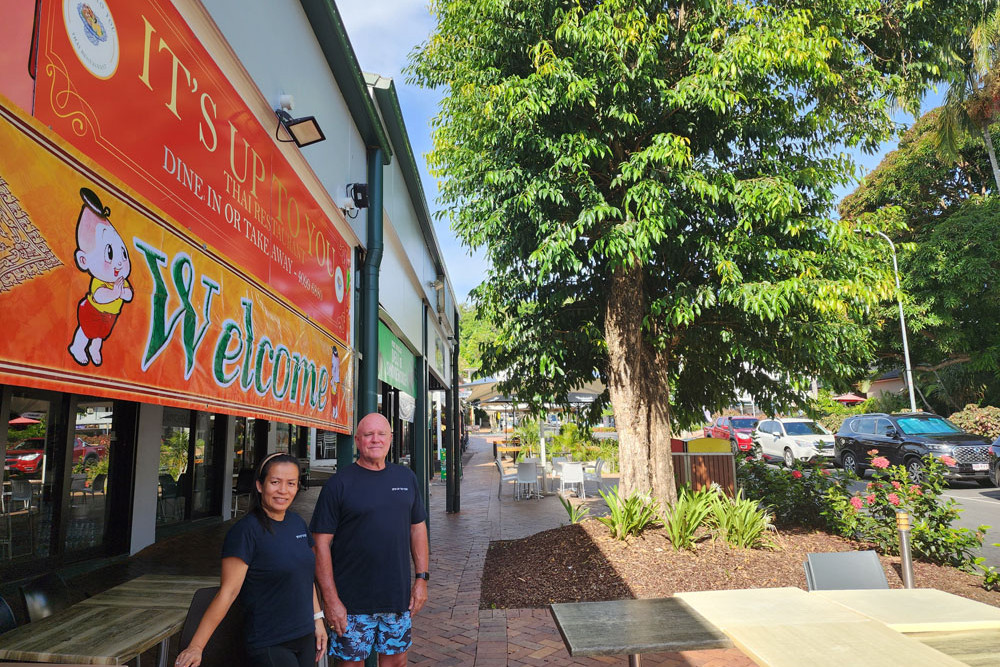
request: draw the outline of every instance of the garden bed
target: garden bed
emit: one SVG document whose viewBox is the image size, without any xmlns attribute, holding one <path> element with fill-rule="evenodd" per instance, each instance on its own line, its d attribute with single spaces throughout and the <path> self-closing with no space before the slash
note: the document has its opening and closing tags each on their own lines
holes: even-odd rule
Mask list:
<svg viewBox="0 0 1000 667">
<path fill-rule="evenodd" d="M 685 591 L 782 587 L 807 588 L 802 564 L 807 553 L 865 549 L 869 547 L 822 532 L 799 529 L 783 530 L 773 535 L 774 550 L 736 550 L 720 540 L 703 539 L 690 551 L 674 551 L 661 528 L 651 528 L 625 542 L 612 539 L 607 527 L 592 519 L 516 540 L 492 542 L 488 550 L 482 581 L 481 608 L 538 608 L 557 602 L 662 597 Z M 935 588 L 1000 607 L 1000 592 L 989 592 L 981 587 L 982 578 L 945 566 L 919 562 L 915 564 L 915 585 L 921 588 Z M 898 557 L 880 557 L 891 588 L 902 588 Z"/>
</svg>

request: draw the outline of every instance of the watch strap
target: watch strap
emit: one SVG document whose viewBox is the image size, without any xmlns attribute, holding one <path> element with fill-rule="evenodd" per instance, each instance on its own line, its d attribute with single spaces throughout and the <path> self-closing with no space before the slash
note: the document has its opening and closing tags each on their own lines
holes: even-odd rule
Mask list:
<svg viewBox="0 0 1000 667">
<path fill-rule="evenodd" d="M 422 579 L 426 581 L 430 580 L 429 579 L 429 572 L 419 572 L 415 574 L 415 579 Z"/>
</svg>

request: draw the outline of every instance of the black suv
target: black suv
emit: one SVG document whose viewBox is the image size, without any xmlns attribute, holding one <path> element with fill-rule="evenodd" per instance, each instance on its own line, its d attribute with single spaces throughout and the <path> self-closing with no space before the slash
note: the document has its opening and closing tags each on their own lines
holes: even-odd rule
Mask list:
<svg viewBox="0 0 1000 667">
<path fill-rule="evenodd" d="M 867 414 L 851 417 L 845 420 L 835 437 L 834 457 L 836 464 L 859 475 L 863 474 L 872 457 L 868 452 L 875 449 L 893 465 L 905 465 L 912 478 L 918 479 L 922 469 L 921 458 L 929 454 L 938 457 L 949 455 L 957 463 L 946 471 L 946 478 L 960 480 L 974 480 L 983 486 L 991 486 L 989 463 L 990 442 L 983 437 L 965 432 L 944 418 L 930 413 L 919 412 L 900 414 Z"/>
</svg>

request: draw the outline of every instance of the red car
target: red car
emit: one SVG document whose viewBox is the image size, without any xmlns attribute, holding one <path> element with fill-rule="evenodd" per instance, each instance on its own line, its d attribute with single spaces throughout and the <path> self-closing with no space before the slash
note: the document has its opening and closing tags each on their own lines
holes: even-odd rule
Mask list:
<svg viewBox="0 0 1000 667">
<path fill-rule="evenodd" d="M 7 448 L 4 467 L 7 474 L 31 476 L 41 473 L 44 457 L 45 439 L 39 438 L 29 438 L 20 443 Z M 86 467 L 95 464 L 106 455 L 106 447 L 102 445 L 91 445 L 84 442 L 80 437 L 74 438 L 73 461 L 75 466 L 82 461 Z"/>
<path fill-rule="evenodd" d="M 734 453 L 752 451 L 753 443 L 751 434 L 758 422 L 758 418 L 748 415 L 740 415 L 736 416 L 725 416 L 716 418 L 713 423 L 704 428 L 704 436 L 714 438 L 729 440 L 733 448 Z"/>
</svg>

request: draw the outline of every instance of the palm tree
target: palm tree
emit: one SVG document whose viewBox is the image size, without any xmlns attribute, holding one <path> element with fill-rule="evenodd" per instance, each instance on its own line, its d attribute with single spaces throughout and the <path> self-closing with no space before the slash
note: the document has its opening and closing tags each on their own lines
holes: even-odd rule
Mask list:
<svg viewBox="0 0 1000 667">
<path fill-rule="evenodd" d="M 958 155 L 958 132 L 980 133 L 986 146 L 998 194 L 1000 191 L 1000 169 L 998 165 L 995 148 L 989 127 L 1000 111 L 1000 83 L 996 79 L 996 73 L 1000 64 L 1000 7 L 987 8 L 994 2 L 984 3 L 984 18 L 973 27 L 966 42 L 960 45 L 961 54 L 953 52 L 952 59 L 955 64 L 946 79 L 948 86 L 943 113 L 939 115 L 938 136 L 939 148 L 944 156 L 954 160 Z"/>
</svg>

